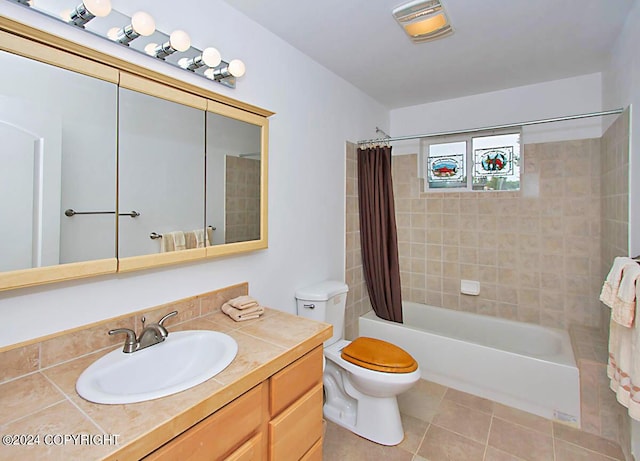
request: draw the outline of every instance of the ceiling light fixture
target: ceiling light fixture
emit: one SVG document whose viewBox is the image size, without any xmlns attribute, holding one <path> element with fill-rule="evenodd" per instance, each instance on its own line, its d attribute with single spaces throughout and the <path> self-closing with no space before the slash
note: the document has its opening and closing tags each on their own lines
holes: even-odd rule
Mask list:
<svg viewBox="0 0 640 461">
<path fill-rule="evenodd" d="M 396 8 L 391 12 L 396 20 L 410 37 L 412 41 L 418 43 L 432 40 L 450 35 L 453 31 L 448 18 L 440 0 L 415 0 Z"/>
<path fill-rule="evenodd" d="M 121 28 L 116 27 L 109 30 L 107 34 L 109 38 L 122 44 L 127 45 L 135 39 L 141 36 L 149 36 L 153 34 L 155 30 L 155 22 L 151 15 L 143 11 L 139 11 L 133 15 L 129 24 Z"/>
</svg>

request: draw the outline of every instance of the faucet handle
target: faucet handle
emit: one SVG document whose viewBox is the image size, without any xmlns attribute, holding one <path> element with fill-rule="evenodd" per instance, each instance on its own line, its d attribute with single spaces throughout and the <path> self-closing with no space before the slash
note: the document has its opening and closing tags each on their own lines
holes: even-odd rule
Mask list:
<svg viewBox="0 0 640 461">
<path fill-rule="evenodd" d="M 172 311 L 164 316 L 157 322 L 159 326 L 164 326 L 163 324 L 166 319 L 167 321 L 167 319 L 177 315 L 178 313 L 178 311 Z"/>
<path fill-rule="evenodd" d="M 126 328 L 119 328 L 115 329 L 109 330 L 108 334 L 113 335 L 123 333 L 127 335 L 124 345 L 123 350 L 124 353 L 131 353 L 135 351 L 137 346 L 137 341 L 135 332 L 133 330 Z"/>
</svg>

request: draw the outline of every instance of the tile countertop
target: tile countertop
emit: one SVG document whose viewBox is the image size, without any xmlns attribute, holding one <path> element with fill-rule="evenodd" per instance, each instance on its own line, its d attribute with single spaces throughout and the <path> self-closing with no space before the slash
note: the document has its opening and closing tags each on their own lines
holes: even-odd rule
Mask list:
<svg viewBox="0 0 640 461">
<path fill-rule="evenodd" d="M 78 459 L 86 460 L 97 459 L 120 460 L 138 459 L 149 453 L 319 345 L 331 336 L 331 325 L 266 308 L 263 316 L 258 319 L 237 323 L 218 310 L 212 314 L 180 324 L 168 331 L 203 329 L 219 331 L 230 335 L 237 341 L 239 349 L 236 358 L 225 370 L 207 381 L 190 389 L 159 399 L 127 405 L 105 405 L 88 402 L 79 396 L 75 389 L 75 382 L 83 370 L 109 350 L 91 354 L 26 376 L 0 385 L 0 433 L 3 437 L 3 443 L 0 447 L 0 460 L 31 459 L 61 460 Z"/>
</svg>

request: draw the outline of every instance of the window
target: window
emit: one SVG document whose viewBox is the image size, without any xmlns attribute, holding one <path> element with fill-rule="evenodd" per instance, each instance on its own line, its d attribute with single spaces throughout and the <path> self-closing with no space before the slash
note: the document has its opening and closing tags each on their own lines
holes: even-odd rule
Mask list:
<svg viewBox="0 0 640 461">
<path fill-rule="evenodd" d="M 453 190 L 457 191 L 474 190 L 520 190 L 520 167 L 521 163 L 520 142 L 520 132 L 497 132 L 475 135 L 470 134 L 450 137 L 423 139 L 421 143 L 422 149 L 421 155 L 422 159 L 421 165 L 423 174 L 425 191 L 441 190 Z"/>
</svg>

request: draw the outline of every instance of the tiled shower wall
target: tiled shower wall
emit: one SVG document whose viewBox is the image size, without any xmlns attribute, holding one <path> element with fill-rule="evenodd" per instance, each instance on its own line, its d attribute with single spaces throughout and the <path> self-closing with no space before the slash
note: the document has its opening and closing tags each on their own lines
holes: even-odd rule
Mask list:
<svg viewBox="0 0 640 461">
<path fill-rule="evenodd" d="M 229 243 L 260 239 L 260 160 L 230 156 L 226 156 L 225 196 L 225 243 Z"/>
<path fill-rule="evenodd" d="M 601 248 L 601 266 L 600 275 L 604 281 L 615 256 L 628 256 L 629 225 L 628 202 L 629 184 L 629 108 L 607 129 L 602 139 L 601 180 L 602 197 L 601 218 L 602 235 Z M 602 307 L 603 327 L 608 328 L 609 309 Z"/>
<path fill-rule="evenodd" d="M 598 327 L 601 321 L 597 298 L 602 281 L 600 253 L 600 139 L 524 145 L 524 181 L 538 181 L 538 193 L 525 198 L 517 192 L 424 193 L 417 172 L 417 155 L 394 156 L 393 172 L 403 293 L 403 299 L 428 304 L 509 318 L 561 328 L 573 323 Z M 349 144 L 347 157 L 347 284 L 362 288 L 347 309 L 347 333 L 354 334 L 358 315 L 369 309 L 361 273 L 357 211 L 356 148 Z M 480 296 L 460 295 L 460 279 L 478 280 L 481 284 Z"/>
<path fill-rule="evenodd" d="M 432 305 L 513 319 L 565 329 L 572 323 L 598 327 L 600 323 L 598 296 L 601 281 L 600 244 L 600 139 L 582 140 L 524 145 L 523 150 L 524 165 L 522 181 L 529 192 L 451 192 L 421 193 L 422 180 L 417 177 L 417 155 L 394 156 L 393 168 L 403 299 Z M 480 281 L 480 296 L 473 296 L 460 294 L 460 279 Z"/>
<path fill-rule="evenodd" d="M 403 299 L 445 307 L 499 316 L 566 329 L 571 324 L 607 328 L 606 312 L 597 300 L 603 279 L 614 257 L 627 252 L 628 230 L 628 137 L 629 117 L 628 110 L 607 131 L 601 139 L 593 139 L 524 145 L 523 183 L 538 181 L 538 194 L 533 186 L 526 197 L 519 192 L 423 193 L 421 180 L 417 177 L 417 155 L 400 155 L 393 158 L 393 175 L 402 275 Z M 363 279 L 360 252 L 357 196 L 356 145 L 347 143 L 347 198 L 346 273 L 350 291 L 347 307 L 347 337 L 357 335 L 357 317 L 371 309 Z M 460 294 L 460 279 L 479 280 L 482 292 L 477 297 Z"/>
<path fill-rule="evenodd" d="M 605 278 L 615 257 L 628 255 L 629 221 L 628 217 L 629 147 L 629 108 L 607 129 L 601 140 L 602 147 L 601 160 L 601 226 L 602 230 L 601 249 L 601 279 Z M 583 417 L 583 421 L 586 430 L 598 434 L 616 441 L 621 445 L 628 459 L 632 459 L 630 453 L 630 420 L 626 408 L 616 402 L 615 395 L 608 387 L 608 380 L 606 376 L 606 356 L 598 360 L 582 359 L 578 356 L 582 388 L 583 414 L 597 416 L 589 421 Z M 601 342 L 607 343 L 610 309 L 601 304 L 602 331 Z M 597 392 L 589 392 L 589 383 L 599 383 Z M 595 336 L 592 341 L 599 341 Z"/>
</svg>

